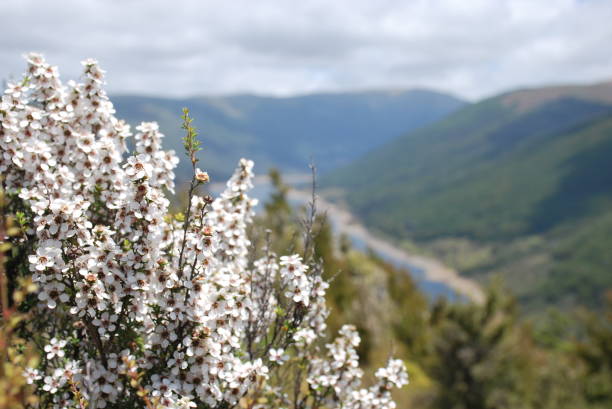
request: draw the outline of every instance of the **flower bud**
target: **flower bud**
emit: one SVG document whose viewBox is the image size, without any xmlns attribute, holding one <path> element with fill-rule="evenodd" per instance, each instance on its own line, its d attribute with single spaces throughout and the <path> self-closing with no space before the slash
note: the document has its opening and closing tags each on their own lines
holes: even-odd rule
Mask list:
<svg viewBox="0 0 612 409">
<path fill-rule="evenodd" d="M 208 173 L 198 168 L 197 168 L 195 172 L 195 178 L 200 182 L 205 183 L 209 182 L 210 179 Z"/>
</svg>

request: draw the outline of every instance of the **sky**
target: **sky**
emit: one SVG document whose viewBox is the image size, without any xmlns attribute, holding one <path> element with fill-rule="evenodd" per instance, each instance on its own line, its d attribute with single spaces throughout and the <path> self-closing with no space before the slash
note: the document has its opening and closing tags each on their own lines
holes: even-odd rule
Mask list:
<svg viewBox="0 0 612 409">
<path fill-rule="evenodd" d="M 139 94 L 177 97 L 245 93 L 280 96 L 325 92 L 430 88 L 474 100 L 515 88 L 566 83 L 589 83 L 612 80 L 612 0 L 276 0 L 171 0 L 0 0 L 0 79 L 20 78 L 25 66 L 23 54 L 30 51 L 42 52 L 51 64 L 58 66 L 63 79 L 78 79 L 81 70 L 80 61 L 90 57 L 97 59 L 107 72 L 107 90 L 112 94 Z"/>
</svg>

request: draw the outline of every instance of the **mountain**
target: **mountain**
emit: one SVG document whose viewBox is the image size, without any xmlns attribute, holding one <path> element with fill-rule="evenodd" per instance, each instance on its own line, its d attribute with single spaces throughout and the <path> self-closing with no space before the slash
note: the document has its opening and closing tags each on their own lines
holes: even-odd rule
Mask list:
<svg viewBox="0 0 612 409">
<path fill-rule="evenodd" d="M 307 172 L 311 157 L 322 172 L 341 166 L 398 135 L 436 121 L 467 103 L 453 96 L 426 90 L 410 90 L 393 92 L 369 92 L 309 95 L 284 98 L 265 97 L 246 95 L 181 99 L 154 98 L 139 96 L 112 96 L 119 117 L 136 126 L 140 121 L 157 121 L 166 137 L 165 148 L 182 152 L 180 120 L 182 107 L 189 107 L 196 127 L 200 130 L 204 148 L 201 165 L 214 176 L 223 178 L 229 175 L 238 159 L 243 156 L 255 160 L 258 173 L 265 173 L 269 167 L 276 167 L 286 172 Z M 190 172 L 184 160 L 178 173 L 184 180 Z"/>
<path fill-rule="evenodd" d="M 435 123 L 397 138 L 327 176 L 323 186 L 343 188 L 343 198 L 366 224 L 382 233 L 417 244 L 443 258 L 466 274 L 484 278 L 494 271 L 500 273 L 527 305 L 536 309 L 549 303 L 599 305 L 603 289 L 612 287 L 612 82 L 589 86 L 555 87 L 517 91 L 500 95 L 466 107 Z"/>
</svg>

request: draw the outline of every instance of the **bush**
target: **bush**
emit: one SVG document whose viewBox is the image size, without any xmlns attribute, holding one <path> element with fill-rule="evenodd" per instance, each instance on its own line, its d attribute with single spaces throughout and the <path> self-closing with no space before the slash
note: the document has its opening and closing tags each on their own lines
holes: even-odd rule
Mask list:
<svg viewBox="0 0 612 409">
<path fill-rule="evenodd" d="M 278 257 L 269 248 L 261 259 L 252 261 L 247 228 L 252 219 L 254 201 L 248 197 L 252 176 L 252 161 L 241 160 L 225 191 L 216 199 L 196 194 L 198 188 L 208 181 L 208 175 L 196 167 L 198 143 L 187 111 L 182 119 L 186 134 L 184 144 L 194 171 L 185 214 L 169 214 L 166 193 L 174 191 L 173 170 L 178 161 L 174 153 L 161 151 L 161 135 L 155 123 L 142 123 L 133 138 L 135 153 L 128 154 L 129 125 L 115 117 L 113 107 L 103 89 L 103 72 L 93 60 L 84 61 L 84 82 L 61 84 L 56 68 L 47 64 L 40 55 L 29 55 L 27 72 L 20 84 L 9 84 L 0 104 L 0 171 L 5 177 L 2 183 L 10 202 L 9 209 L 21 223 L 23 232 L 17 237 L 7 238 L 15 247 L 6 276 L 14 283 L 24 275 L 29 276 L 39 289 L 18 307 L 31 318 L 18 330 L 35 344 L 42 359 L 36 367 L 23 367 L 27 382 L 33 385 L 41 408 L 229 408 L 237 405 L 250 408 L 394 408 L 389 389 L 408 383 L 403 362 L 391 359 L 387 367 L 377 370 L 375 385 L 362 387 L 356 349 L 361 341 L 354 326 L 342 326 L 339 337 L 323 349 L 320 341 L 325 334 L 327 312 L 324 299 L 327 284 L 322 278 L 322 269 L 307 245 L 302 254 Z M 3 301 L 3 314 L 10 307 Z"/>
</svg>

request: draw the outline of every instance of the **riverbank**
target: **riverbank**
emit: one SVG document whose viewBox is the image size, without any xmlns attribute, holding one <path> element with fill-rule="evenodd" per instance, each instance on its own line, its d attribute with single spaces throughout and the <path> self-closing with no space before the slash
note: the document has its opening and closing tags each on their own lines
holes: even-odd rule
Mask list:
<svg viewBox="0 0 612 409">
<path fill-rule="evenodd" d="M 444 296 L 452 299 L 465 298 L 477 303 L 483 302 L 485 297 L 482 289 L 476 281 L 463 277 L 455 270 L 445 265 L 438 260 L 431 257 L 409 253 L 389 240 L 374 235 L 350 213 L 350 211 L 317 195 L 317 208 L 320 213 L 326 213 L 333 226 L 333 230 L 338 234 L 344 234 L 362 250 L 371 249 L 380 256 L 398 267 L 407 269 L 421 288 L 432 300 L 439 296 Z M 306 187 L 313 178 L 308 174 L 283 175 L 284 182 L 293 187 L 288 191 L 289 201 L 298 205 L 305 205 L 312 199 L 311 191 Z M 254 181 L 254 188 L 250 195 L 264 203 L 272 190 L 269 177 L 265 175 L 258 175 Z M 225 185 L 221 183 L 214 183 L 209 186 L 211 193 L 218 194 L 223 190 Z M 302 189 L 294 188 L 296 186 L 306 186 Z"/>
<path fill-rule="evenodd" d="M 321 212 L 325 212 L 332 223 L 336 232 L 360 240 L 365 246 L 382 255 L 386 255 L 422 272 L 424 280 L 440 283 L 451 288 L 457 293 L 474 302 L 483 303 L 485 294 L 478 283 L 462 276 L 456 271 L 437 260 L 429 257 L 410 254 L 387 240 L 373 235 L 362 224 L 358 222 L 348 210 L 317 196 L 317 209 Z M 290 201 L 306 204 L 311 200 L 311 193 L 301 190 L 293 189 L 288 192 Z"/>
</svg>

